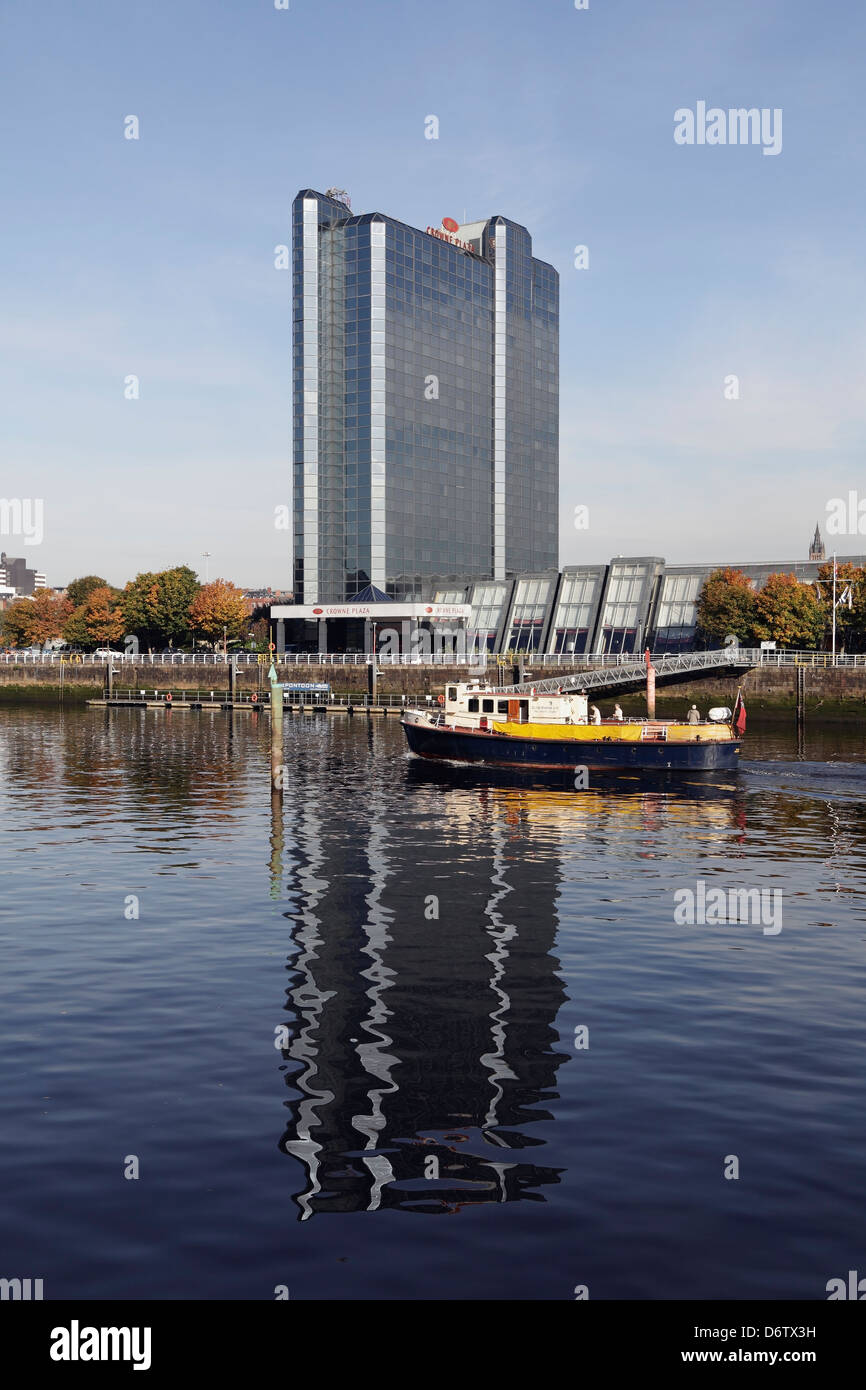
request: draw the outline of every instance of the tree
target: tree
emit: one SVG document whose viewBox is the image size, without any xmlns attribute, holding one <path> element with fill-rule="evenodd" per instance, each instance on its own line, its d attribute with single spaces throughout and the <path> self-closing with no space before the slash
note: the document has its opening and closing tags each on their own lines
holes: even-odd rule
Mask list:
<svg viewBox="0 0 866 1390">
<path fill-rule="evenodd" d="M 188 566 L 180 566 L 161 572 L 158 576 L 158 594 L 157 611 L 160 631 L 170 645 L 182 645 L 189 639 L 191 630 L 189 613 L 191 604 L 200 587 L 196 574 Z"/>
<path fill-rule="evenodd" d="M 50 640 L 62 637 L 65 624 L 71 611 L 71 606 L 66 598 L 61 598 L 49 589 L 37 590 L 35 597 L 16 600 L 2 615 L 2 633 L 5 640 L 16 646 L 41 645 Z"/>
<path fill-rule="evenodd" d="M 69 644 L 87 649 L 121 642 L 126 630 L 119 592 L 108 585 L 90 591 L 88 598 L 76 608 L 66 623 L 64 635 Z"/>
<path fill-rule="evenodd" d="M 128 633 L 137 635 L 142 648 L 158 645 L 160 636 L 157 625 L 158 575 L 151 572 L 145 572 L 137 575 L 135 579 L 127 583 L 121 598 L 121 603 L 126 629 Z"/>
<path fill-rule="evenodd" d="M 95 575 L 88 575 L 71 581 L 67 586 L 66 595 L 72 605 L 73 611 L 85 602 L 93 591 L 100 588 L 108 587 L 105 579 Z"/>
<path fill-rule="evenodd" d="M 20 648 L 30 644 L 33 619 L 33 603 L 27 599 L 21 598 L 14 601 L 0 616 L 0 635 L 5 644 Z"/>
<path fill-rule="evenodd" d="M 194 572 L 185 565 L 157 573 L 148 572 L 140 574 L 126 586 L 121 601 L 126 631 L 137 635 L 141 646 L 182 645 L 190 634 L 190 606 L 200 586 Z"/>
<path fill-rule="evenodd" d="M 823 634 L 825 619 L 824 609 L 813 586 L 801 583 L 794 574 L 771 574 L 756 598 L 755 636 L 760 640 L 773 640 L 785 647 L 810 648 L 817 646 Z"/>
<path fill-rule="evenodd" d="M 225 629 L 227 639 L 234 640 L 246 635 L 251 609 L 241 590 L 226 580 L 219 578 L 200 589 L 190 607 L 189 619 L 192 630 L 198 635 L 209 641 L 222 640 Z"/>
<path fill-rule="evenodd" d="M 750 580 L 743 572 L 733 568 L 722 568 L 713 572 L 706 580 L 700 594 L 697 607 L 697 623 L 700 633 L 706 638 L 722 640 L 732 633 L 740 642 L 747 643 L 752 640 L 756 610 L 756 596 Z"/>
<path fill-rule="evenodd" d="M 863 651 L 866 646 L 866 570 L 846 562 L 837 564 L 836 589 L 836 639 L 837 651 L 844 647 L 848 652 Z M 833 564 L 829 561 L 819 569 L 817 582 L 815 586 L 824 616 L 824 640 L 826 648 L 831 646 L 833 602 Z M 851 593 L 851 605 L 839 602 L 845 590 L 850 587 Z"/>
</svg>

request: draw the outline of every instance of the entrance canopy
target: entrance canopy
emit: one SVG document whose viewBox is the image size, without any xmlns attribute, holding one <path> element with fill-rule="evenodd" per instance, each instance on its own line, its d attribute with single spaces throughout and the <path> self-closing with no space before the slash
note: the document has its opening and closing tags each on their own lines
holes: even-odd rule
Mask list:
<svg viewBox="0 0 866 1390">
<path fill-rule="evenodd" d="M 273 605 L 270 610 L 271 620 L 357 619 L 378 621 L 393 620 L 404 620 L 420 622 L 442 620 L 468 620 L 471 615 L 471 606 L 466 604 L 446 604 L 392 601 L 386 602 L 377 601 L 365 602 L 353 601 L 339 604 L 303 605 Z"/>
<path fill-rule="evenodd" d="M 275 627 L 275 643 L 278 653 L 286 650 L 287 625 L 291 650 L 303 649 L 321 652 L 389 651 L 417 652 L 440 641 L 449 644 L 448 649 L 456 649 L 453 644 L 462 642 L 472 614 L 472 605 L 388 600 L 363 601 L 360 597 L 343 603 L 271 605 L 270 618 Z"/>
</svg>

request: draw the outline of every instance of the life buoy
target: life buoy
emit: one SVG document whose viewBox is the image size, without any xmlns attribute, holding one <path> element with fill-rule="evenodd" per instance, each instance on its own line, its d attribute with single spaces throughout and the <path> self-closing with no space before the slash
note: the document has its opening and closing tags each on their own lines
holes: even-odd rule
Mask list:
<svg viewBox="0 0 866 1390">
<path fill-rule="evenodd" d="M 171 693 L 166 693 L 165 700 L 167 704 L 171 704 L 173 698 Z"/>
<path fill-rule="evenodd" d="M 445 700 L 444 695 L 439 695 L 437 698 L 437 703 L 444 706 Z"/>
<path fill-rule="evenodd" d="M 252 702 L 254 704 L 258 702 L 258 696 L 255 692 L 251 696 L 251 704 Z"/>
</svg>

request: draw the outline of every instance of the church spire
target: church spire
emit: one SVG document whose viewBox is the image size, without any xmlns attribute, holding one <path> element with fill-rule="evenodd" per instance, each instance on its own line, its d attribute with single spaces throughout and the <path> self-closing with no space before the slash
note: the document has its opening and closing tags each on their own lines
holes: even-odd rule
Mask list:
<svg viewBox="0 0 866 1390">
<path fill-rule="evenodd" d="M 818 522 L 816 524 L 815 533 L 809 551 L 809 561 L 821 561 L 825 560 L 825 546 L 820 531 Z"/>
</svg>

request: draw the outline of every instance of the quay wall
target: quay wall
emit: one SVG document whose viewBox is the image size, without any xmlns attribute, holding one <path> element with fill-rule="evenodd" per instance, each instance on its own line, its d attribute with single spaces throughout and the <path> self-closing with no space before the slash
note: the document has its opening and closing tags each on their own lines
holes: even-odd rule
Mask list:
<svg viewBox="0 0 866 1390">
<path fill-rule="evenodd" d="M 663 717 L 680 716 L 691 703 L 696 703 L 703 714 L 712 705 L 732 705 L 740 686 L 750 713 L 789 715 L 796 707 L 797 667 L 764 665 L 738 677 L 713 672 L 706 677 L 672 685 L 660 685 L 657 690 L 657 714 Z M 0 704 L 80 703 L 103 694 L 105 667 L 100 662 L 65 666 L 61 688 L 58 665 L 0 664 Z M 806 666 L 806 713 L 826 718 L 866 719 L 866 668 L 825 668 Z M 129 666 L 117 673 L 114 688 L 180 693 L 198 690 L 224 692 L 229 688 L 225 664 L 186 666 Z M 445 682 L 466 679 L 466 668 L 423 666 L 383 667 L 377 682 L 380 695 L 422 699 L 442 693 Z M 280 665 L 278 671 L 280 681 L 329 682 L 335 694 L 364 695 L 368 673 L 364 665 Z M 242 693 L 267 690 L 267 665 L 239 666 L 236 689 Z M 646 713 L 643 693 L 628 695 L 603 695 L 596 699 L 606 714 L 617 697 L 628 715 Z M 532 667 L 532 679 L 568 675 L 563 668 Z M 496 681 L 498 668 L 490 667 L 489 678 Z"/>
</svg>

